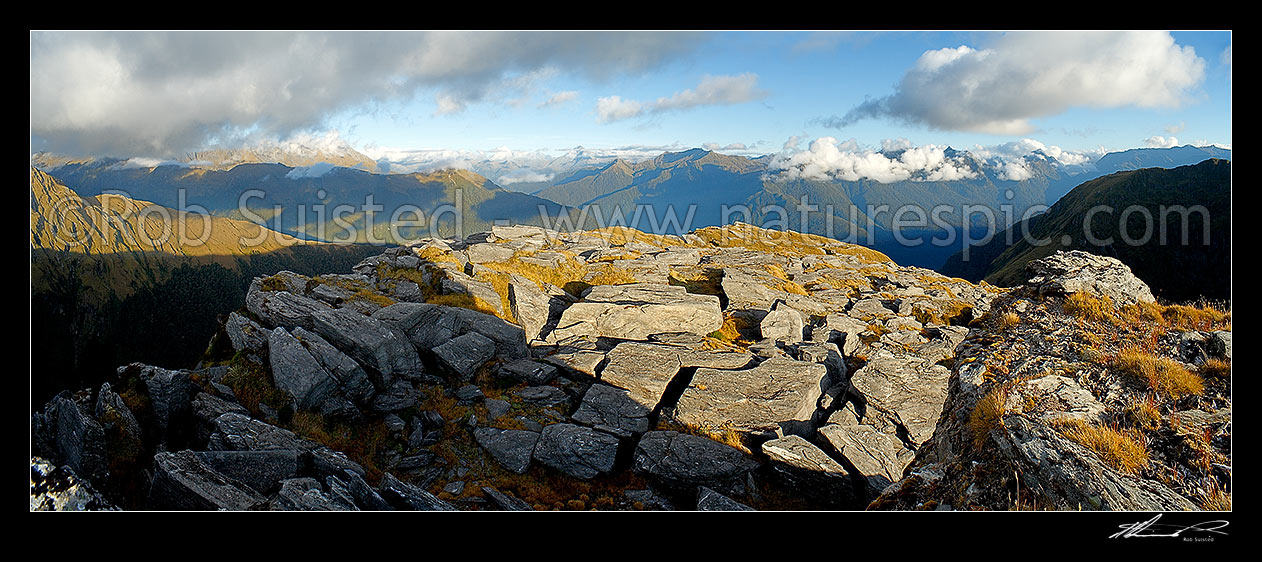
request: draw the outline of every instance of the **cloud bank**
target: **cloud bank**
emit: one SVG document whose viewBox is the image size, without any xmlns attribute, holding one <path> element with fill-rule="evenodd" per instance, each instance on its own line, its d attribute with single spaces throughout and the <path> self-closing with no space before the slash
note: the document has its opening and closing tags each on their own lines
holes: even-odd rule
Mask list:
<svg viewBox="0 0 1262 562">
<path fill-rule="evenodd" d="M 805 179 L 823 181 L 840 180 L 849 181 L 870 180 L 882 183 L 905 181 L 949 181 L 979 178 L 985 170 L 1001 180 L 1022 181 L 1033 177 L 1032 161 L 1048 161 L 1071 174 L 1087 170 L 1104 151 L 1072 152 L 1031 139 L 1025 139 L 993 146 L 975 146 L 967 148 L 967 156 L 946 147 L 930 144 L 915 147 L 908 139 L 883 139 L 880 149 L 864 148 L 854 139 L 840 141 L 832 136 L 815 139 L 805 151 L 797 148 L 799 137 L 793 137 L 784 150 L 773 157 L 768 166 L 768 177 L 777 180 Z"/>
<path fill-rule="evenodd" d="M 500 31 L 366 32 L 230 32 L 226 31 L 104 32 L 35 32 L 30 35 L 31 131 L 36 149 L 70 154 L 171 156 L 219 142 L 224 144 L 251 135 L 280 137 L 319 127 L 329 115 L 351 107 L 408 99 L 433 92 L 441 113 L 454 112 L 468 104 L 502 92 L 502 87 L 523 88 L 522 79 L 553 69 L 602 80 L 621 73 L 645 71 L 696 48 L 704 34 L 677 32 L 578 32 L 556 33 Z"/>
<path fill-rule="evenodd" d="M 1047 31 L 1043 32 L 1012 32 L 999 37 L 989 48 L 975 49 L 965 46 L 926 51 L 901 79 L 893 94 L 863 102 L 842 116 L 818 120 L 827 127 L 844 128 L 866 118 L 889 118 L 934 129 L 1021 136 L 1035 130 L 1029 119 L 1056 115 L 1074 107 L 1111 108 L 1131 106 L 1145 108 L 1176 107 L 1189 101 L 1205 75 L 1205 61 L 1190 48 L 1177 45 L 1167 31 L 1085 31 L 1081 32 Z"/>
</svg>

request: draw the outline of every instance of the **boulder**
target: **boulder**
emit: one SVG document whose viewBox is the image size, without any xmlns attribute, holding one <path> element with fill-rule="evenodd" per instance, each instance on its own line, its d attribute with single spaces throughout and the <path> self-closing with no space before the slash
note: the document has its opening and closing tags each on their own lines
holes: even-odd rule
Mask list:
<svg viewBox="0 0 1262 562">
<path fill-rule="evenodd" d="M 732 499 L 708 487 L 702 486 L 697 489 L 697 511 L 755 511 L 753 508 Z"/>
<path fill-rule="evenodd" d="M 544 385 L 557 376 L 557 367 L 528 359 L 522 359 L 501 364 L 498 370 L 500 376 L 524 382 L 530 385 Z"/>
<path fill-rule="evenodd" d="M 517 274 L 511 274 L 508 286 L 508 297 L 510 308 L 517 322 L 525 331 L 527 339 L 532 342 L 544 339 L 559 321 L 565 309 L 575 301 L 572 297 L 559 288 L 549 285 L 542 288 L 533 281 Z"/>
<path fill-rule="evenodd" d="M 762 451 L 768 458 L 773 471 L 786 486 L 800 495 L 825 504 L 840 507 L 857 507 L 851 475 L 843 465 L 810 442 L 798 435 L 789 435 L 762 443 Z"/>
<path fill-rule="evenodd" d="M 246 298 L 246 309 L 266 325 L 272 327 L 291 327 L 300 326 L 308 329 L 312 329 L 312 315 L 317 312 L 334 310 L 330 306 L 323 302 L 287 291 L 268 291 L 261 288 L 260 281 L 257 277 L 250 288 Z"/>
<path fill-rule="evenodd" d="M 945 403 L 950 372 L 946 367 L 911 355 L 899 355 L 882 348 L 869 359 L 868 363 L 852 375 L 850 382 L 852 387 L 861 397 L 862 408 L 860 413 L 865 423 L 874 424 L 867 419 L 880 417 L 904 429 L 908 438 L 916 445 L 924 443 L 932 436 Z"/>
<path fill-rule="evenodd" d="M 1153 303 L 1155 299 L 1147 285 L 1133 274 L 1129 266 L 1114 258 L 1099 256 L 1078 250 L 1068 251 L 1059 251 L 1048 257 L 1029 262 L 1025 268 L 1030 277 L 1026 284 L 1035 289 L 1040 295 L 1049 294 L 1067 295 L 1074 293 L 1084 293 L 1098 297 L 1109 297 L 1115 305 L 1121 306 L 1138 303 Z"/>
<path fill-rule="evenodd" d="M 539 462 L 556 469 L 574 478 L 589 479 L 601 474 L 609 473 L 613 469 L 620 439 L 607 433 L 578 425 L 560 423 L 546 426 L 543 430 L 534 449 L 533 458 Z"/>
<path fill-rule="evenodd" d="M 159 452 L 154 458 L 154 474 L 147 505 L 152 509 L 171 510 L 251 510 L 263 505 L 266 499 L 251 489 L 206 466 L 193 451 L 184 450 L 177 453 Z"/>
<path fill-rule="evenodd" d="M 706 367 L 724 369 L 740 369 L 753 363 L 753 355 L 742 352 L 717 352 L 699 351 L 676 346 L 637 342 L 625 342 L 619 344 L 607 353 L 607 362 L 600 373 L 600 381 L 628 390 L 631 399 L 651 411 L 656 409 L 668 385 L 683 367 Z"/>
<path fill-rule="evenodd" d="M 914 451 L 908 449 L 897 436 L 881 432 L 871 425 L 843 425 L 829 424 L 819 429 L 819 434 L 840 454 L 845 457 L 865 480 L 870 497 L 878 494 L 891 484 L 901 478 L 904 470 L 914 460 Z"/>
<path fill-rule="evenodd" d="M 492 487 L 484 486 L 481 489 L 489 501 L 497 508 L 502 511 L 533 511 L 533 508 L 525 502 L 505 492 L 502 492 Z"/>
<path fill-rule="evenodd" d="M 475 332 L 471 332 L 462 335 L 432 349 L 432 352 L 442 366 L 449 370 L 461 380 L 471 380 L 478 369 L 495 357 L 496 347 L 492 340 Z"/>
<path fill-rule="evenodd" d="M 417 511 L 456 511 L 454 507 L 448 503 L 438 498 L 426 490 L 399 480 L 390 473 L 384 473 L 378 491 L 381 496 L 396 509 Z"/>
<path fill-rule="evenodd" d="M 762 338 L 774 341 L 782 341 L 788 343 L 794 343 L 803 341 L 804 321 L 801 313 L 785 305 L 783 301 L 777 301 L 759 323 Z"/>
<path fill-rule="evenodd" d="M 268 332 L 255 322 L 240 314 L 232 311 L 223 327 L 232 347 L 235 352 L 247 351 L 256 353 L 260 352 L 265 348 Z"/>
<path fill-rule="evenodd" d="M 624 285 L 609 285 L 593 287 L 584 296 L 583 300 L 567 307 L 552 335 L 558 342 L 572 336 L 607 337 L 645 341 L 652 334 L 675 332 L 687 332 L 706 336 L 722 327 L 723 320 L 718 297 L 688 293 L 684 287 L 639 283 Z"/>
<path fill-rule="evenodd" d="M 374 318 L 342 309 L 316 312 L 312 314 L 312 331 L 320 335 L 330 343 L 357 360 L 361 364 L 382 376 L 382 385 L 388 385 L 395 376 L 416 380 L 425 373 L 416 350 L 405 335 L 387 324 Z"/>
<path fill-rule="evenodd" d="M 358 405 L 367 404 L 376 390 L 367 372 L 352 358 L 335 347 L 319 335 L 297 326 L 291 333 L 336 382 L 337 387 L 341 394 Z"/>
<path fill-rule="evenodd" d="M 628 437 L 634 434 L 641 434 L 648 431 L 650 409 L 629 396 L 628 391 L 603 384 L 593 384 L 584 395 L 578 408 L 572 416 L 573 421 L 623 437 Z"/>
<path fill-rule="evenodd" d="M 523 329 L 498 317 L 463 308 L 423 303 L 397 303 L 380 309 L 373 314 L 374 318 L 403 332 L 417 349 L 429 350 L 466 333 L 475 332 L 495 342 L 496 355 L 506 360 L 527 358 L 529 354 Z"/>
<path fill-rule="evenodd" d="M 281 511 L 359 511 L 355 504 L 347 498 L 337 494 L 326 493 L 318 481 L 312 478 L 296 478 L 283 481 L 275 499 L 271 502 L 271 509 Z"/>
<path fill-rule="evenodd" d="M 491 428 L 479 428 L 474 431 L 475 441 L 498 462 L 508 470 L 518 474 L 525 474 L 529 467 L 535 448 L 540 436 L 537 432 L 521 430 L 506 430 Z"/>
<path fill-rule="evenodd" d="M 262 451 L 198 451 L 193 454 L 206 466 L 262 494 L 270 494 L 276 492 L 284 480 L 297 477 L 302 467 L 303 458 L 299 450 L 264 450 Z"/>
<path fill-rule="evenodd" d="M 327 415 L 326 404 L 333 409 L 340 409 L 341 404 L 333 404 L 338 388 L 337 382 L 328 372 L 307 350 L 300 341 L 283 328 L 278 327 L 271 332 L 268 339 L 269 359 L 273 380 L 277 388 L 288 395 L 298 409 L 318 411 Z"/>
<path fill-rule="evenodd" d="M 641 438 L 634 452 L 633 470 L 663 486 L 685 492 L 695 490 L 697 486 L 707 486 L 727 493 L 744 494 L 751 474 L 758 466 L 757 462 L 737 449 L 703 437 L 672 431 L 650 431 Z"/>
<path fill-rule="evenodd" d="M 689 426 L 705 428 L 728 428 L 750 433 L 773 434 L 780 432 L 798 433 L 805 430 L 804 426 L 811 420 L 823 391 L 827 370 L 824 365 L 777 357 L 769 359 L 751 369 L 741 370 L 697 369 L 690 383 L 678 400 L 671 414 L 675 420 Z"/>
</svg>

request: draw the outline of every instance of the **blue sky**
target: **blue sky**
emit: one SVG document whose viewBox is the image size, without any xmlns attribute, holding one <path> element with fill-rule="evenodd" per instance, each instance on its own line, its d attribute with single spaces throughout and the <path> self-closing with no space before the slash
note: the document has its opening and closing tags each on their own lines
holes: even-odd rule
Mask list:
<svg viewBox="0 0 1262 562">
<path fill-rule="evenodd" d="M 364 151 L 431 149 L 482 151 L 498 148 L 558 151 L 579 145 L 590 148 L 711 146 L 743 153 L 775 153 L 825 136 L 878 149 L 883 139 L 906 139 L 911 145 L 992 146 L 1032 139 L 1070 151 L 1096 151 L 1168 144 L 1231 144 L 1231 32 L 1101 32 L 1082 34 L 1027 32 L 720 32 L 532 33 L 496 32 L 442 33 L 89 32 L 31 33 L 32 148 L 84 155 L 169 156 L 215 143 L 230 144 L 331 132 Z"/>
</svg>

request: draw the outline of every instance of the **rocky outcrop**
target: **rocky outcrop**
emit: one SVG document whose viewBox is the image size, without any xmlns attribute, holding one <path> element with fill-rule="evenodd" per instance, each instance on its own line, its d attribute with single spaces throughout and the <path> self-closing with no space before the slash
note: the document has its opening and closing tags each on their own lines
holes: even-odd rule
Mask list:
<svg viewBox="0 0 1262 562">
<path fill-rule="evenodd" d="M 1229 318 L 1180 328 L 1171 311 L 1161 334 L 1071 317 L 1063 305 L 1066 292 L 1109 297 L 1114 306 L 1143 301 L 1143 292 L 1109 260 L 1070 255 L 1048 258 L 1029 287 L 1005 291 L 894 264 L 876 253 L 836 241 L 800 235 L 769 237 L 743 224 L 676 237 L 617 231 L 561 233 L 512 226 L 458 240 L 430 240 L 388 249 L 347 272 L 308 277 L 286 272 L 253 281 L 244 308 L 228 316 L 202 370 L 173 370 L 137 364 L 126 366 L 106 385 L 58 396 L 32 416 L 33 452 L 46 460 L 32 477 L 32 505 L 71 508 L 318 510 L 750 509 L 981 508 L 1132 509 L 1184 509 L 1204 506 L 1230 476 Z M 1157 412 L 1143 411 L 1141 397 L 1167 392 L 1107 361 L 1140 336 L 1186 371 L 1205 374 L 1205 391 L 1193 398 L 1152 400 Z M 1145 432 L 1155 470 L 1120 468 L 1075 432 L 1109 428 Z M 1109 322 L 1143 318 L 1161 304 L 1118 310 Z M 1188 462 L 1194 445 L 1212 468 Z M 1116 291 L 1141 295 L 1126 302 Z"/>
<path fill-rule="evenodd" d="M 1032 261 L 1025 266 L 1030 278 L 1026 284 L 1041 294 L 1061 294 L 1084 293 L 1108 297 L 1117 305 L 1156 302 L 1151 291 L 1145 283 L 1133 275 L 1130 268 L 1115 258 L 1094 255 L 1080 250 L 1060 251 L 1046 258 Z"/>
</svg>

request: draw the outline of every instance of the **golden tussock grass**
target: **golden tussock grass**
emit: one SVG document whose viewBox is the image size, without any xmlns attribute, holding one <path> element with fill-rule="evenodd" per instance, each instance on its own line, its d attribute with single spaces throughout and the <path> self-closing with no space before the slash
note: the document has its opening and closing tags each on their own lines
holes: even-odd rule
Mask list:
<svg viewBox="0 0 1262 562">
<path fill-rule="evenodd" d="M 1133 347 L 1128 347 L 1119 352 L 1109 366 L 1115 370 L 1127 376 L 1146 382 L 1150 388 L 1161 395 L 1171 399 L 1177 399 L 1187 395 L 1201 394 L 1204 389 L 1204 381 L 1200 376 L 1191 372 L 1180 363 L 1172 359 L 1161 357 Z"/>
<path fill-rule="evenodd" d="M 999 384 L 990 389 L 978 400 L 970 414 L 967 424 L 972 435 L 974 446 L 980 449 L 989 437 L 991 431 L 1001 425 L 1003 416 L 1006 411 L 1006 406 L 1012 387 L 1008 384 Z"/>
<path fill-rule="evenodd" d="M 759 325 L 747 317 L 739 316 L 725 315 L 723 324 L 719 329 L 708 336 L 726 342 L 748 345 L 754 343 L 759 337 Z"/>
<path fill-rule="evenodd" d="M 1005 312 L 996 319 L 996 326 L 1001 330 L 1008 330 L 1020 324 L 1021 319 L 1016 313 L 1009 311 L 1011 312 Z"/>
<path fill-rule="evenodd" d="M 1133 432 L 1092 425 L 1075 418 L 1066 418 L 1054 421 L 1051 426 L 1066 437 L 1092 450 L 1103 461 L 1117 471 L 1128 474 L 1139 474 L 1149 463 L 1149 456 L 1141 436 Z"/>
<path fill-rule="evenodd" d="M 1229 362 L 1219 359 L 1214 358 L 1206 361 L 1200 368 L 1200 374 L 1204 377 L 1225 379 L 1230 377 L 1231 371 L 1231 366 Z"/>
</svg>

